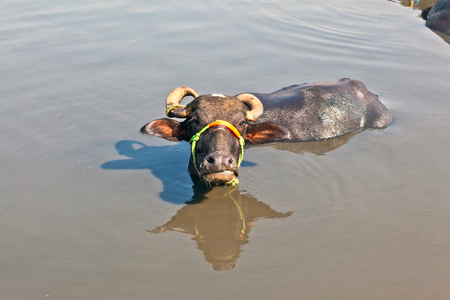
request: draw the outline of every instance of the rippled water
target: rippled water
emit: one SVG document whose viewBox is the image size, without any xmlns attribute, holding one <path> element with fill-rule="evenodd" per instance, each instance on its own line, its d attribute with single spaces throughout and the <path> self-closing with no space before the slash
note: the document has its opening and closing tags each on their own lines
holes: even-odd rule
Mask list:
<svg viewBox="0 0 450 300">
<path fill-rule="evenodd" d="M 2 180 L 0 184 L 0 299 L 432 299 L 447 299 L 450 291 L 447 281 L 450 275 L 449 124 L 450 46 L 443 38 L 425 27 L 419 11 L 434 1 L 422 1 L 411 10 L 409 1 L 262 1 L 167 1 L 155 4 L 147 1 L 14 1 L 0 3 L 1 107 L 1 152 Z M 385 130 L 365 130 L 327 141 L 306 143 L 282 143 L 246 148 L 238 189 L 222 187 L 207 191 L 194 187 L 186 170 L 189 146 L 140 135 L 137 130 L 148 121 L 164 116 L 164 99 L 171 89 L 184 85 L 203 93 L 270 92 L 289 85 L 306 82 L 336 80 L 344 77 L 359 79 L 388 107 L 395 121 Z"/>
</svg>

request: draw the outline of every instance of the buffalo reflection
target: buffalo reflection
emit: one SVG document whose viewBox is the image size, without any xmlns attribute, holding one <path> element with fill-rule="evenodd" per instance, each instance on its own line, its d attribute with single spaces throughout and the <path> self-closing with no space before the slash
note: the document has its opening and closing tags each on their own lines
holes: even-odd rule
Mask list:
<svg viewBox="0 0 450 300">
<path fill-rule="evenodd" d="M 359 129 L 341 136 L 318 141 L 296 142 L 280 142 L 264 145 L 251 147 L 258 147 L 269 146 L 274 148 L 278 150 L 288 151 L 294 153 L 302 155 L 307 152 L 308 153 L 312 153 L 318 155 L 325 155 L 325 153 L 335 150 L 340 147 L 348 143 L 348 141 L 352 138 L 357 134 L 365 130 L 363 129 Z"/>
<path fill-rule="evenodd" d="M 250 231 L 253 226 L 253 223 L 263 218 L 267 219 L 284 218 L 291 216 L 292 212 L 282 213 L 275 211 L 268 205 L 259 201 L 252 195 L 244 191 L 240 191 L 237 187 L 231 187 L 221 186 L 207 189 L 199 185 L 194 184 L 194 196 L 190 202 L 185 206 L 178 210 L 176 214 L 165 224 L 148 231 L 154 233 L 159 233 L 167 231 L 172 231 L 184 233 L 194 236 L 192 239 L 196 241 L 199 250 L 203 251 L 206 261 L 208 261 L 216 271 L 229 270 L 234 268 L 239 258 L 243 245 L 247 244 Z"/>
</svg>

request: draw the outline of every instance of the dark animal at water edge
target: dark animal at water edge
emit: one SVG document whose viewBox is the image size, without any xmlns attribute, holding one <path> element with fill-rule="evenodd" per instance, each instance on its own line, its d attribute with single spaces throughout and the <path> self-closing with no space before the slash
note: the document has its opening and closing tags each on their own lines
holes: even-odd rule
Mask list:
<svg viewBox="0 0 450 300">
<path fill-rule="evenodd" d="M 422 16 L 426 21 L 426 26 L 432 29 L 450 36 L 450 0 L 438 0 L 433 6 L 428 8 L 423 11 Z"/>
<path fill-rule="evenodd" d="M 343 79 L 338 81 L 303 84 L 290 86 L 271 93 L 243 93 L 233 97 L 220 94 L 209 94 L 200 96 L 191 88 L 183 87 L 173 90 L 168 96 L 166 102 L 166 113 L 169 118 L 156 119 L 141 128 L 141 133 L 157 136 L 172 141 L 190 141 L 192 151 L 188 167 L 189 172 L 208 185 L 236 184 L 244 149 L 244 143 L 259 144 L 280 141 L 304 141 L 321 140 L 343 135 L 361 128 L 383 128 L 389 125 L 392 119 L 386 107 L 379 101 L 377 96 L 366 89 L 363 83 L 357 80 Z M 185 106 L 180 105 L 182 99 L 189 95 L 195 98 Z M 183 118 L 183 123 L 170 118 Z"/>
</svg>

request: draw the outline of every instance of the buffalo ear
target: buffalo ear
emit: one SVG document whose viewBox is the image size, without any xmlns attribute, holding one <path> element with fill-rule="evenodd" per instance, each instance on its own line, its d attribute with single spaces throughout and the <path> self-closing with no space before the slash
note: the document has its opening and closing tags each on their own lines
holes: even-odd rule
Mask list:
<svg viewBox="0 0 450 300">
<path fill-rule="evenodd" d="M 278 141 L 291 139 L 291 135 L 288 129 L 282 126 L 272 123 L 260 123 L 262 124 L 250 125 L 247 129 L 246 135 L 245 137 L 245 141 L 252 144 L 261 144 Z"/>
<path fill-rule="evenodd" d="M 186 133 L 181 127 L 181 123 L 177 121 L 166 118 L 158 119 L 150 122 L 141 128 L 140 133 L 146 134 L 155 136 L 163 138 L 170 141 L 180 141 L 186 139 Z"/>
</svg>

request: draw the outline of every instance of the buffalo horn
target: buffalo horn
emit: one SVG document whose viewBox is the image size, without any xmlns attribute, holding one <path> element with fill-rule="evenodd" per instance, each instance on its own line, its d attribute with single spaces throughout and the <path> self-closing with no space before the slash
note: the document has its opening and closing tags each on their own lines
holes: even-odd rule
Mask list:
<svg viewBox="0 0 450 300">
<path fill-rule="evenodd" d="M 248 121 L 255 121 L 262 115 L 263 111 L 263 105 L 259 99 L 255 96 L 251 94 L 245 93 L 244 94 L 240 94 L 236 96 L 236 98 L 243 102 L 247 106 L 251 109 L 247 112 L 246 117 Z"/>
<path fill-rule="evenodd" d="M 166 112 L 167 116 L 171 117 L 186 118 L 187 116 L 187 111 L 184 106 L 180 105 L 182 99 L 189 95 L 197 99 L 198 95 L 196 91 L 188 87 L 180 87 L 173 90 L 168 96 L 166 100 Z"/>
</svg>

